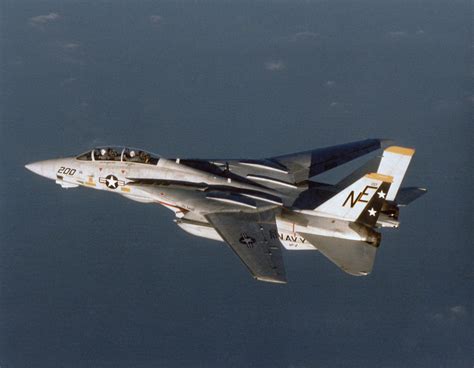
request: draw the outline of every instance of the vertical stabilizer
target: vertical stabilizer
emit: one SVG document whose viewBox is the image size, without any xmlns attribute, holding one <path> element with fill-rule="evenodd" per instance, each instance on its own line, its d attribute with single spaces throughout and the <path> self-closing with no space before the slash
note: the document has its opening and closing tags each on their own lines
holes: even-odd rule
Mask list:
<svg viewBox="0 0 474 368">
<path fill-rule="evenodd" d="M 370 173 L 362 177 L 349 186 L 338 193 L 327 201 L 322 204 L 314 210 L 318 215 L 350 221 L 357 221 L 372 226 L 373 219 L 377 220 L 380 209 L 390 188 L 393 178 L 390 176 L 383 175 L 376 173 Z M 367 212 L 368 220 L 364 212 Z"/>
<path fill-rule="evenodd" d="M 393 180 L 386 198 L 389 201 L 394 201 L 396 196 L 409 165 L 412 157 L 416 153 L 414 149 L 395 146 L 392 146 L 385 149 L 377 171 L 379 174 L 392 176 Z"/>
</svg>

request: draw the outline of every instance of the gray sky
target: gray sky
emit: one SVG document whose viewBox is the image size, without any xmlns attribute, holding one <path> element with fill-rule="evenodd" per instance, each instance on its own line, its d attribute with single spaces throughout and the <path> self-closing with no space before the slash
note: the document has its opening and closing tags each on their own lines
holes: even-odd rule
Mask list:
<svg viewBox="0 0 474 368">
<path fill-rule="evenodd" d="M 473 239 L 472 108 L 474 99 L 469 56 L 472 50 L 470 2 L 466 1 L 254 1 L 214 2 L 3 1 L 0 5 L 0 67 L 2 164 L 0 246 L 0 365 L 4 367 L 301 367 L 469 367 L 473 365 Z M 166 156 L 193 157 L 262 157 L 374 137 L 388 137 L 400 144 L 418 149 L 404 184 L 426 186 L 430 193 L 401 212 L 401 229 L 385 232 L 372 276 L 357 278 L 346 275 L 317 252 L 285 253 L 289 285 L 270 285 L 253 281 L 238 259 L 223 244 L 190 236 L 175 226 L 170 210 L 84 189 L 65 190 L 23 169 L 27 162 L 79 153 L 97 144 L 124 144 L 146 148 Z M 351 165 L 325 177 L 331 181 L 351 169 Z"/>
</svg>

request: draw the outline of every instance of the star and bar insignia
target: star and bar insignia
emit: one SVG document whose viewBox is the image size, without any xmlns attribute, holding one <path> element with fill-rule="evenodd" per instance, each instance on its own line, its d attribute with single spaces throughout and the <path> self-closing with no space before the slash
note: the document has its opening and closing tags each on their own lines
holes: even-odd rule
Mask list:
<svg viewBox="0 0 474 368">
<path fill-rule="evenodd" d="M 242 233 L 240 238 L 239 241 L 242 244 L 246 245 L 247 248 L 253 248 L 254 245 L 256 241 L 253 237 L 248 236 L 246 233 Z"/>
<path fill-rule="evenodd" d="M 106 185 L 109 189 L 115 189 L 119 186 L 121 186 L 125 185 L 125 182 L 121 180 L 119 180 L 116 176 L 112 175 L 107 175 L 109 176 L 99 178 L 99 182 Z"/>
</svg>

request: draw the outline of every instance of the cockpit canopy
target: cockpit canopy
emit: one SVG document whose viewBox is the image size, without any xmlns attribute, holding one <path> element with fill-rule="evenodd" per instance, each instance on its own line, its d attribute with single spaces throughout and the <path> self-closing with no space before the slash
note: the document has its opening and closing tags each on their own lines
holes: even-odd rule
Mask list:
<svg viewBox="0 0 474 368">
<path fill-rule="evenodd" d="M 159 156 L 155 154 L 139 149 L 123 147 L 97 147 L 76 157 L 78 160 L 87 161 L 110 161 L 129 162 L 156 165 L 159 160 Z"/>
</svg>

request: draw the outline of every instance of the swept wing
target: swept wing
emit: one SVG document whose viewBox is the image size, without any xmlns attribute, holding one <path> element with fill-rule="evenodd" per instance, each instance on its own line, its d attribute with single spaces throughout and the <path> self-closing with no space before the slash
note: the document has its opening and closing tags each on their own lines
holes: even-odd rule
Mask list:
<svg viewBox="0 0 474 368">
<path fill-rule="evenodd" d="M 228 176 L 246 180 L 267 187 L 277 189 L 283 192 L 287 192 L 298 189 L 298 184 L 304 182 L 314 176 L 336 167 L 380 148 L 385 141 L 380 139 L 368 139 L 350 143 L 278 156 L 261 159 L 225 159 L 209 160 L 185 159 L 179 160 L 182 164 L 205 171 L 220 175 L 224 173 Z"/>
<path fill-rule="evenodd" d="M 309 178 L 322 173 L 366 154 L 380 148 L 384 140 L 378 139 L 366 139 L 368 140 L 359 141 L 307 151 L 269 158 L 269 160 L 287 168 L 289 173 L 293 176 L 296 183 L 306 180 Z"/>
</svg>

